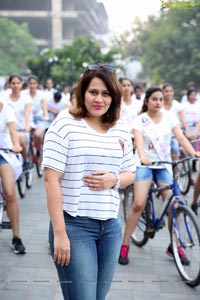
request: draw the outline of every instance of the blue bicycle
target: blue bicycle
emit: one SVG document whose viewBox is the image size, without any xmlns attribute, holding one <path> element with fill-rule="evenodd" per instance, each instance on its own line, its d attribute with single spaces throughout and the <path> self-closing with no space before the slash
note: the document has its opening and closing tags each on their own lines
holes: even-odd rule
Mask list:
<svg viewBox="0 0 200 300">
<path fill-rule="evenodd" d="M 185 157 L 183 159 L 171 162 L 167 162 L 163 161 L 155 162 L 150 166 L 148 167 L 153 169 L 153 173 L 156 168 L 163 168 L 162 164 L 171 164 L 173 171 L 173 182 L 171 185 L 167 185 L 163 187 L 157 187 L 155 180 L 153 180 L 148 196 L 147 202 L 145 208 L 142 213 L 135 230 L 133 233 L 131 238 L 134 244 L 141 247 L 147 243 L 149 239 L 154 237 L 157 231 L 165 226 L 164 218 L 167 213 L 168 208 L 170 207 L 172 217 L 172 221 L 170 227 L 170 234 L 174 260 L 177 268 L 184 282 L 190 286 L 194 287 L 200 284 L 200 228 L 196 216 L 193 212 L 187 205 L 186 201 L 181 198 L 179 191 L 175 169 L 177 165 L 190 160 L 194 157 Z M 126 222 L 128 213 L 134 201 L 134 185 L 130 185 L 124 192 L 124 198 L 123 203 L 124 217 Z M 172 190 L 167 200 L 164 201 L 160 214 L 157 217 L 155 208 L 154 199 L 156 194 L 168 189 Z M 178 249 L 179 245 L 183 248 L 189 261 L 187 265 L 182 264 Z"/>
</svg>

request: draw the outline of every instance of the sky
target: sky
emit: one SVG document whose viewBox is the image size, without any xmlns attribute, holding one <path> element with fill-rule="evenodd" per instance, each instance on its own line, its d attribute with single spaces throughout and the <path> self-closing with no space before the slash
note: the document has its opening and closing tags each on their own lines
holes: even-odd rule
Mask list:
<svg viewBox="0 0 200 300">
<path fill-rule="evenodd" d="M 160 10 L 161 4 L 161 0 L 98 0 L 98 2 L 102 2 L 104 5 L 109 18 L 109 27 L 112 32 L 115 33 L 119 34 L 131 28 L 131 25 L 135 17 L 140 17 L 143 21 L 148 15 L 153 14 L 158 14 Z"/>
</svg>

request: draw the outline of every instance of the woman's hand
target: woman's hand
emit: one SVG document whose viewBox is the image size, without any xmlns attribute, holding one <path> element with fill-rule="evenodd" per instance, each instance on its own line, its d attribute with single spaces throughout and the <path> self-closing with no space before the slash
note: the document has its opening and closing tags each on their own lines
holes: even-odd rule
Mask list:
<svg viewBox="0 0 200 300">
<path fill-rule="evenodd" d="M 116 184 L 117 178 L 115 174 L 114 173 L 110 173 L 106 171 L 96 171 L 91 174 L 93 175 L 88 176 L 84 176 L 82 180 L 83 180 L 84 184 L 90 188 L 92 190 L 102 190 L 106 189 L 111 188 Z"/>
<path fill-rule="evenodd" d="M 22 151 L 22 147 L 19 145 L 13 145 L 12 150 L 14 152 L 18 153 Z"/>
<path fill-rule="evenodd" d="M 152 163 L 152 161 L 147 157 L 141 157 L 140 160 L 141 164 L 144 165 L 151 165 Z"/>
<path fill-rule="evenodd" d="M 54 262 L 56 262 L 62 266 L 67 265 L 69 264 L 70 260 L 70 242 L 68 237 L 66 233 L 62 233 L 62 234 L 59 233 L 55 234 L 54 232 L 54 257 L 53 255 Z"/>
<path fill-rule="evenodd" d="M 200 151 L 196 151 L 198 152 L 195 152 L 195 157 L 200 158 Z"/>
</svg>

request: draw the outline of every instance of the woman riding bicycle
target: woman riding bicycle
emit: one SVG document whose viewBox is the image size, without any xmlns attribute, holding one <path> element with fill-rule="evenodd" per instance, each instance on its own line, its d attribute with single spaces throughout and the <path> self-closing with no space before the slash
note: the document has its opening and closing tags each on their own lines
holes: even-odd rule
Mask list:
<svg viewBox="0 0 200 300">
<path fill-rule="evenodd" d="M 146 204 L 148 194 L 153 178 L 152 169 L 144 166 L 151 165 L 153 161 L 171 161 L 171 138 L 173 134 L 182 146 L 191 155 L 200 157 L 200 153 L 195 151 L 187 139 L 183 134 L 180 128 L 178 119 L 168 112 L 162 110 L 163 104 L 163 91 L 158 87 L 151 87 L 146 91 L 145 100 L 142 109 L 142 113 L 135 120 L 133 124 L 133 131 L 135 139 L 136 150 L 136 162 L 137 166 L 136 177 L 134 184 L 134 200 L 133 205 L 129 213 L 127 221 L 122 244 L 120 253 L 119 262 L 121 264 L 128 264 L 128 259 L 129 243 L 131 235 L 135 229 L 142 212 Z M 172 184 L 172 170 L 170 165 L 163 165 L 163 169 L 156 169 L 156 181 L 159 186 L 163 186 Z M 188 264 L 188 260 L 182 248 L 179 246 L 179 254 L 183 264 Z M 167 198 L 169 191 L 162 191 L 162 197 L 164 201 Z M 172 256 L 174 255 L 170 244 L 167 250 L 168 255 Z M 170 213 L 169 216 L 169 225 L 170 223 Z"/>
<path fill-rule="evenodd" d="M 6 202 L 6 206 L 7 214 L 9 218 L 11 225 L 13 236 L 11 246 L 15 254 L 25 254 L 26 252 L 25 246 L 24 246 L 20 237 L 19 230 L 19 206 L 17 200 L 15 184 L 16 177 L 20 175 L 21 167 L 16 173 L 16 161 L 18 161 L 16 157 L 13 153 L 5 153 L 4 151 L 0 150 L 0 180 L 2 185 L 3 195 Z M 0 102 L 0 149 L 12 149 L 12 151 L 17 152 L 21 152 L 22 149 L 20 145 L 17 133 L 15 127 L 15 117 L 13 111 L 7 104 Z"/>
</svg>

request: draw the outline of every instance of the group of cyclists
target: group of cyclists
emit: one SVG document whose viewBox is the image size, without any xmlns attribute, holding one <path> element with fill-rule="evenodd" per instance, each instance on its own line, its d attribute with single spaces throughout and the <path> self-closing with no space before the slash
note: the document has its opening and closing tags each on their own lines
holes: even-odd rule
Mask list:
<svg viewBox="0 0 200 300">
<path fill-rule="evenodd" d="M 173 86 L 168 83 L 164 84 L 160 87 L 151 88 L 144 91 L 143 87 L 139 85 L 133 85 L 132 81 L 128 78 L 120 78 L 119 81 L 121 85 L 122 97 L 120 117 L 126 125 L 132 137 L 133 143 L 133 147 L 136 152 L 136 159 L 137 171 L 134 187 L 135 200 L 127 221 L 119 259 L 119 263 L 124 264 L 128 263 L 129 240 L 144 207 L 152 177 L 150 170 L 145 169 L 142 165 L 149 165 L 154 160 L 161 158 L 176 160 L 178 158 L 180 145 L 184 147 L 190 155 L 200 157 L 200 153 L 194 149 L 190 142 L 198 137 L 200 129 L 200 96 L 197 92 L 194 87 L 190 88 L 182 101 L 174 100 L 174 93 Z M 15 167 L 13 160 L 14 152 L 21 152 L 23 159 L 22 169 L 27 171 L 30 167 L 27 155 L 27 145 L 31 131 L 33 131 L 33 138 L 39 147 L 43 142 L 45 132 L 51 123 L 56 117 L 61 110 L 66 109 L 75 104 L 75 87 L 69 92 L 65 86 L 62 93 L 55 89 L 52 79 L 48 78 L 46 81 L 45 88 L 39 83 L 37 76 L 33 75 L 29 76 L 26 87 L 23 89 L 23 81 L 20 75 L 14 74 L 9 77 L 7 87 L 0 95 L 0 173 L 1 183 L 6 204 L 7 213 L 10 220 L 13 234 L 12 245 L 14 253 L 18 254 L 22 254 L 26 253 L 26 249 L 21 239 L 19 229 L 19 209 L 15 187 L 16 175 L 13 171 Z M 171 182 L 171 171 L 166 167 L 157 174 L 157 179 L 160 185 Z M 198 175 L 195 183 L 194 196 L 192 207 L 193 211 L 197 214 L 198 200 L 200 192 L 200 175 Z M 182 248 L 180 251 L 183 263 L 187 263 L 187 259 Z M 174 256 L 169 245 L 167 249 L 167 255 Z M 4 149 L 11 149 L 13 153 L 5 154 Z M 167 196 L 167 190 L 162 194 L 164 201 Z"/>
<path fill-rule="evenodd" d="M 130 79 L 124 78 L 120 80 L 122 87 L 122 103 L 121 116 L 128 127 L 133 139 L 136 152 L 136 166 L 137 164 L 136 178 L 134 182 L 134 201 L 131 209 L 128 215 L 119 257 L 119 263 L 124 265 L 129 263 L 128 254 L 129 250 L 130 238 L 136 227 L 147 200 L 149 191 L 153 178 L 153 170 L 147 167 L 154 161 L 164 161 L 177 160 L 179 155 L 180 145 L 184 148 L 189 155 L 200 158 L 199 149 L 193 146 L 191 141 L 198 138 L 200 127 L 200 103 L 199 95 L 194 87 L 189 89 L 182 103 L 174 99 L 174 93 L 173 86 L 169 83 L 164 84 L 159 87 L 154 87 L 147 89 L 144 96 L 141 91 L 138 98 L 132 96 L 133 90 L 133 85 Z M 172 183 L 172 170 L 170 165 L 164 165 L 163 169 L 156 170 L 156 181 L 157 185 L 162 186 Z M 200 179 L 200 175 L 198 175 L 195 185 L 194 194 L 194 198 L 191 207 L 193 211 L 197 214 L 198 200 L 200 193 L 199 183 Z M 181 247 L 178 247 L 179 254 L 182 264 L 190 264 L 189 260 Z M 169 256 L 173 256 L 172 246 L 169 243 L 166 252 Z M 169 191 L 162 191 L 162 197 L 164 201 L 168 197 Z M 170 228 L 171 219 L 169 209 L 168 214 L 168 224 Z M 196 166 L 194 165 L 194 169 L 196 172 Z"/>
<path fill-rule="evenodd" d="M 53 88 L 53 83 L 52 79 L 47 79 L 46 83 L 46 87 L 43 91 L 39 89 L 39 82 L 37 76 L 33 75 L 30 75 L 25 86 L 21 76 L 17 74 L 12 74 L 9 78 L 5 89 L 0 94 L 0 177 L 3 194 L 6 204 L 7 215 L 8 215 L 11 225 L 13 236 L 11 246 L 15 254 L 22 254 L 26 253 L 26 249 L 20 237 L 19 222 L 19 206 L 17 200 L 15 185 L 16 180 L 22 171 L 28 171 L 32 166 L 28 160 L 28 153 L 27 149 L 29 144 L 30 135 L 33 131 L 33 138 L 39 149 L 43 141 L 45 131 L 60 111 L 65 108 L 69 107 L 70 103 L 70 94 L 65 94 L 64 98 L 61 92 Z M 16 153 L 20 152 L 22 157 L 22 163 L 16 157 Z M 38 151 L 37 155 L 42 155 Z"/>
</svg>

